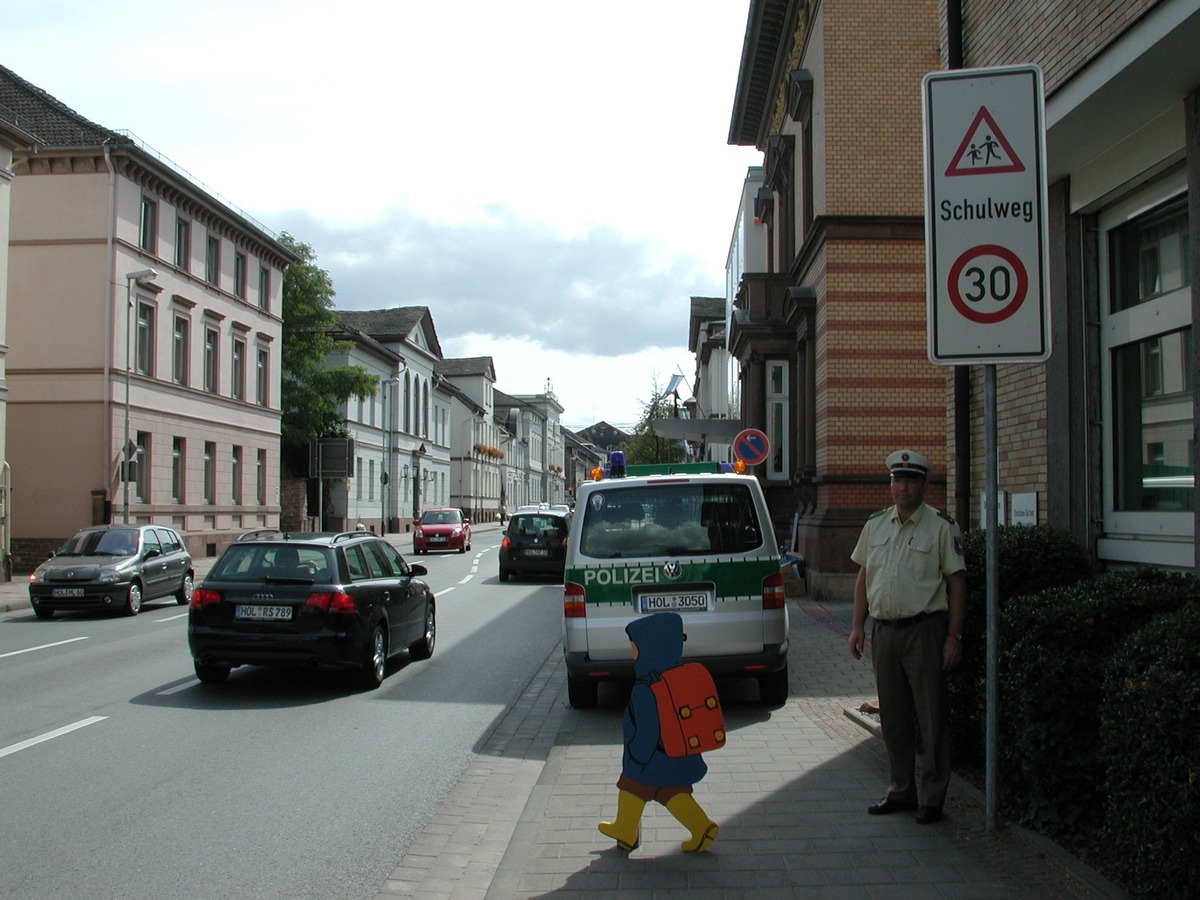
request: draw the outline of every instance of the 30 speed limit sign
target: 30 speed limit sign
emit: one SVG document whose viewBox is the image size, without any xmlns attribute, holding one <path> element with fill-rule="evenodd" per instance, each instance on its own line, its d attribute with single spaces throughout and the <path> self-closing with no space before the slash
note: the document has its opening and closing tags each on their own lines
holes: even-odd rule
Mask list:
<svg viewBox="0 0 1200 900">
<path fill-rule="evenodd" d="M 925 154 L 928 353 L 931 362 L 944 365 L 1045 361 L 1050 354 L 1043 94 L 1041 72 L 1035 65 L 988 69 L 956 70 L 931 73 L 923 81 Z"/>
</svg>

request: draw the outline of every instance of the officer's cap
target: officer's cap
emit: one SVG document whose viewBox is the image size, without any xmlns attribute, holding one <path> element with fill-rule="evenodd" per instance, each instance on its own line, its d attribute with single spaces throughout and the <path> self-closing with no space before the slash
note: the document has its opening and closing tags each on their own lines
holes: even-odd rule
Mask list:
<svg viewBox="0 0 1200 900">
<path fill-rule="evenodd" d="M 886 464 L 891 475 L 905 475 L 927 477 L 932 467 L 930 460 L 921 453 L 908 449 L 895 451 L 887 457 Z"/>
</svg>

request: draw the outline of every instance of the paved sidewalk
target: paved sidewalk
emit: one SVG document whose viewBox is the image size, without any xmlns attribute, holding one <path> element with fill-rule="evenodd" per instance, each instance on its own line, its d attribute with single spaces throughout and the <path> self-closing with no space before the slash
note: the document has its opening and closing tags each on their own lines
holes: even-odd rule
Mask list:
<svg viewBox="0 0 1200 900">
<path fill-rule="evenodd" d="M 501 721 L 474 762 L 379 891 L 377 898 L 524 898 L 558 896 L 672 898 L 802 897 L 807 898 L 1066 898 L 1123 896 L 1114 886 L 1052 844 L 1015 828 L 985 833 L 979 794 L 956 778 L 942 824 L 920 827 L 907 815 L 870 818 L 865 811 L 887 788 L 882 742 L 852 710 L 875 694 L 869 662 L 855 662 L 846 651 L 850 605 L 792 601 L 791 698 L 783 709 L 768 711 L 758 705 L 755 686 L 738 680 L 720 682 L 729 732 L 728 746 L 706 756 L 710 772 L 696 788 L 696 798 L 720 826 L 719 837 L 707 854 L 683 854 L 678 843 L 688 835 L 662 806 L 646 805 L 640 847 L 627 855 L 596 830 L 597 822 L 614 816 L 620 766 L 623 697 L 602 688 L 599 708 L 581 712 L 568 708 L 560 647 L 550 654 L 520 701 Z"/>
</svg>

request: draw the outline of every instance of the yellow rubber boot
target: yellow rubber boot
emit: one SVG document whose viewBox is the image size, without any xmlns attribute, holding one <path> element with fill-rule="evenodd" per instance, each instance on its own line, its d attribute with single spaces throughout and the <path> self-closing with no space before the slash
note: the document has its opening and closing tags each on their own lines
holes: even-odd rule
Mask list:
<svg viewBox="0 0 1200 900">
<path fill-rule="evenodd" d="M 691 832 L 691 839 L 682 843 L 681 848 L 686 852 L 698 852 L 705 851 L 717 837 L 718 827 L 707 815 L 690 793 L 684 793 L 673 796 L 666 806 L 669 812 Z"/>
<path fill-rule="evenodd" d="M 602 834 L 614 839 L 621 848 L 628 851 L 636 849 L 640 842 L 640 820 L 646 803 L 629 791 L 620 791 L 618 795 L 618 806 L 616 822 L 600 822 L 598 828 Z"/>
</svg>

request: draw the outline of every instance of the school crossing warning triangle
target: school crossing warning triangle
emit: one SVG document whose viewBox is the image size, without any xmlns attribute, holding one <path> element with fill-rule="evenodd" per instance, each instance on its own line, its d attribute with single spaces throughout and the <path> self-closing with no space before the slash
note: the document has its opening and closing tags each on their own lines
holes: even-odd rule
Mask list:
<svg viewBox="0 0 1200 900">
<path fill-rule="evenodd" d="M 1025 167 L 985 106 L 981 105 L 945 173 L 946 176 L 1014 173 L 1025 172 Z"/>
</svg>

